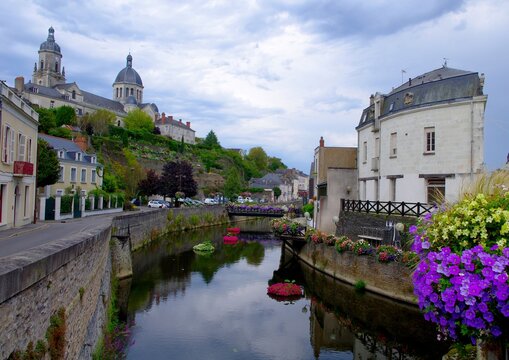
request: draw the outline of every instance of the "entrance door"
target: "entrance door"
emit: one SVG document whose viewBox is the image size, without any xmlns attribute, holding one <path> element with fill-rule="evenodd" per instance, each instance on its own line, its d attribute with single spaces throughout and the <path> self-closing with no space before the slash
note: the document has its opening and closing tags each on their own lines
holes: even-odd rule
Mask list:
<svg viewBox="0 0 509 360">
<path fill-rule="evenodd" d="M 78 195 L 80 194 L 75 194 L 73 200 L 74 211 L 73 216 L 75 218 L 80 218 L 82 214 L 81 213 L 81 197 Z"/>
<path fill-rule="evenodd" d="M 19 198 L 19 186 L 16 186 L 15 188 L 14 199 L 14 203 L 13 220 L 13 227 L 17 226 L 16 225 L 17 213 L 18 202 Z"/>
<path fill-rule="evenodd" d="M 45 208 L 45 220 L 54 220 L 55 218 L 55 199 L 54 197 L 50 197 L 45 200 L 46 201 Z"/>
</svg>

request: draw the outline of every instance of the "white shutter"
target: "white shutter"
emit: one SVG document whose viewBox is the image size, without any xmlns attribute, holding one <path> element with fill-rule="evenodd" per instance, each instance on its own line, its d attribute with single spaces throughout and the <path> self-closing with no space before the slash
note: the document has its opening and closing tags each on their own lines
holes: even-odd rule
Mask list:
<svg viewBox="0 0 509 360">
<path fill-rule="evenodd" d="M 7 163 L 8 161 L 8 135 L 7 131 L 8 127 L 4 125 L 2 128 L 2 151 L 1 158 L 3 162 Z"/>
<path fill-rule="evenodd" d="M 25 161 L 26 147 L 26 136 L 22 134 L 19 134 L 18 141 L 18 161 Z"/>
<path fill-rule="evenodd" d="M 14 154 L 15 138 L 15 134 L 13 130 L 11 128 L 10 134 L 11 134 L 10 138 L 9 151 L 10 155 L 9 160 L 9 164 L 12 164 L 14 160 Z"/>
</svg>

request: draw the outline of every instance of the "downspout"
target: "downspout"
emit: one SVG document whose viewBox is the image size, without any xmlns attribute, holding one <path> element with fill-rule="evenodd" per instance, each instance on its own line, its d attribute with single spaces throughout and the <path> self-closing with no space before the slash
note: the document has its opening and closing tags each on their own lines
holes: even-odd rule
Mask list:
<svg viewBox="0 0 509 360">
<path fill-rule="evenodd" d="M 473 130 L 474 124 L 474 105 L 473 98 L 470 102 L 470 111 L 471 129 L 470 150 L 470 179 L 472 180 L 473 175 L 474 159 L 473 160 L 474 152 L 474 128 Z"/>
</svg>

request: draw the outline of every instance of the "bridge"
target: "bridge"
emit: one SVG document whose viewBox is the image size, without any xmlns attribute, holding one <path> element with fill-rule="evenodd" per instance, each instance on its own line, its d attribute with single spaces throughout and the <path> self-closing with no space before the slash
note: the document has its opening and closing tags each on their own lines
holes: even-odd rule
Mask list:
<svg viewBox="0 0 509 360">
<path fill-rule="evenodd" d="M 228 204 L 226 207 L 229 216 L 241 216 L 264 217 L 270 217 L 275 218 L 282 217 L 290 212 L 296 213 L 300 213 L 300 209 L 298 208 L 283 206 L 282 207 L 269 205 L 252 205 L 232 204 Z"/>
</svg>

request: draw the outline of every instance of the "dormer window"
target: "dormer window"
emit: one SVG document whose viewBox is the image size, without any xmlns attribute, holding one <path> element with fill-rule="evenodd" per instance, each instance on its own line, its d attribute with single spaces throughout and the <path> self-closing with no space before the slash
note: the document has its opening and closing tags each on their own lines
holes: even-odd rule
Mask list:
<svg viewBox="0 0 509 360">
<path fill-rule="evenodd" d="M 78 161 L 82 161 L 82 153 L 76 153 L 75 160 Z"/>
<path fill-rule="evenodd" d="M 96 163 L 96 157 L 94 156 L 92 156 L 90 160 L 91 163 L 94 164 Z"/>
<path fill-rule="evenodd" d="M 76 92 L 74 89 L 72 92 L 72 99 L 76 99 Z"/>
<path fill-rule="evenodd" d="M 58 158 L 59 158 L 63 159 L 64 157 L 64 152 L 63 150 L 59 150 L 58 153 Z"/>
</svg>

